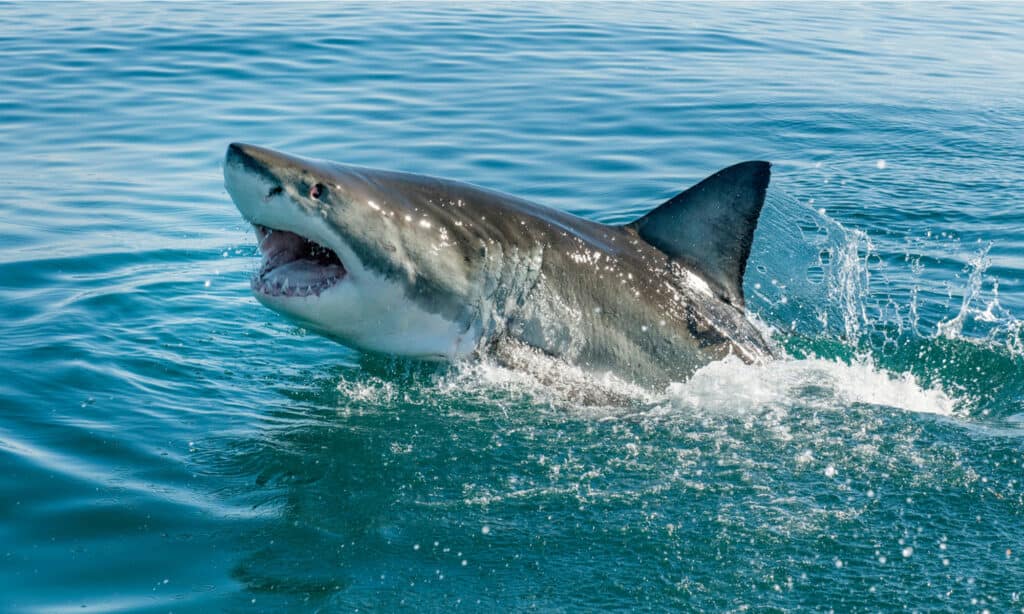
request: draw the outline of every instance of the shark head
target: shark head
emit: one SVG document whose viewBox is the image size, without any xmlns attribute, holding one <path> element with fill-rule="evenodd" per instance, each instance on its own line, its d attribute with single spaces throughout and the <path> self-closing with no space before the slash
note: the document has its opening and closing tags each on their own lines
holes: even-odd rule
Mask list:
<svg viewBox="0 0 1024 614">
<path fill-rule="evenodd" d="M 312 329 L 361 350 L 431 359 L 453 359 L 473 352 L 480 336 L 473 297 L 477 295 L 481 277 L 480 263 L 464 256 L 466 237 L 455 236 L 461 226 L 432 194 L 432 186 L 413 176 L 296 157 L 261 147 L 236 143 L 228 146 L 224 166 L 225 187 L 244 218 L 255 227 L 263 263 L 251 281 L 254 294 L 261 303 Z"/>
</svg>

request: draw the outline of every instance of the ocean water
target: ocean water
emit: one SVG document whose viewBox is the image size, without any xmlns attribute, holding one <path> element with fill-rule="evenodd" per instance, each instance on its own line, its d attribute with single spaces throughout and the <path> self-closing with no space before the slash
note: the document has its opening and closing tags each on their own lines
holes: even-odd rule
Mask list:
<svg viewBox="0 0 1024 614">
<path fill-rule="evenodd" d="M 1024 11 L 1019 4 L 281 4 L 0 4 L 0 611 L 91 611 L 619 610 L 1024 611 Z M 440 367 L 363 355 L 304 331 L 256 303 L 247 286 L 256 266 L 254 239 L 222 188 L 222 152 L 234 140 L 306 155 L 472 181 L 603 222 L 626 222 L 721 167 L 747 159 L 773 160 L 774 175 L 745 280 L 750 313 L 787 355 L 764 367 L 721 361 L 664 390 L 646 391 L 565 368 L 552 384 L 488 363 Z M 610 405 L 581 403 L 580 389 L 608 387 L 627 400 Z"/>
</svg>

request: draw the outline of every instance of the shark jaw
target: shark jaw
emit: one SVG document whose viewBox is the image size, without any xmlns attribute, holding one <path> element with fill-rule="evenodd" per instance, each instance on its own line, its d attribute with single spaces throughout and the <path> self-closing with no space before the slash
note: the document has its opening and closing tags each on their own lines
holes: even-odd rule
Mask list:
<svg viewBox="0 0 1024 614">
<path fill-rule="evenodd" d="M 225 186 L 242 215 L 254 228 L 262 260 L 259 268 L 251 280 L 251 288 L 258 299 L 271 308 L 305 321 L 315 298 L 327 298 L 343 289 L 344 282 L 350 281 L 353 266 L 360 269 L 358 261 L 320 216 L 296 203 L 283 186 L 280 178 L 274 176 L 270 165 L 265 166 L 241 146 L 231 146 L 225 161 Z"/>
<path fill-rule="evenodd" d="M 345 280 L 348 271 L 335 251 L 303 236 L 290 231 L 273 229 L 254 223 L 262 259 L 261 266 L 250 282 L 255 294 L 270 297 L 292 297 L 301 298 L 320 295 Z"/>
</svg>

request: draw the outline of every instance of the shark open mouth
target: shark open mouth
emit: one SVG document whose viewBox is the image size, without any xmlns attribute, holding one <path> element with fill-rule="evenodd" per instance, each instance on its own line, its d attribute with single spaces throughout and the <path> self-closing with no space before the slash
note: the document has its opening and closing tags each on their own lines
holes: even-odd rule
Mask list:
<svg viewBox="0 0 1024 614">
<path fill-rule="evenodd" d="M 263 256 L 261 267 L 252 280 L 253 291 L 270 296 L 303 297 L 317 295 L 340 282 L 348 274 L 339 257 L 333 250 L 292 232 L 255 225 L 260 250 Z"/>
</svg>

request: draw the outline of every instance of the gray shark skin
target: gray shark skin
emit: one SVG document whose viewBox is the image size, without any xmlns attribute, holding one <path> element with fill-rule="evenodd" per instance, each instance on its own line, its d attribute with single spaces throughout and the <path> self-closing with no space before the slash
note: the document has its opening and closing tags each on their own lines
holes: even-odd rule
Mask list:
<svg viewBox="0 0 1024 614">
<path fill-rule="evenodd" d="M 452 362 L 510 347 L 524 347 L 598 373 L 608 372 L 646 387 L 682 380 L 707 363 L 733 354 L 750 363 L 771 357 L 772 349 L 743 313 L 742 277 L 771 171 L 768 162 L 747 162 L 722 170 L 630 224 L 615 226 L 600 224 L 501 193 L 455 181 L 301 158 L 237 142 L 228 147 L 224 165 L 225 187 L 244 218 L 255 226 L 264 259 L 251 284 L 258 301 L 311 329 L 360 350 Z"/>
</svg>

